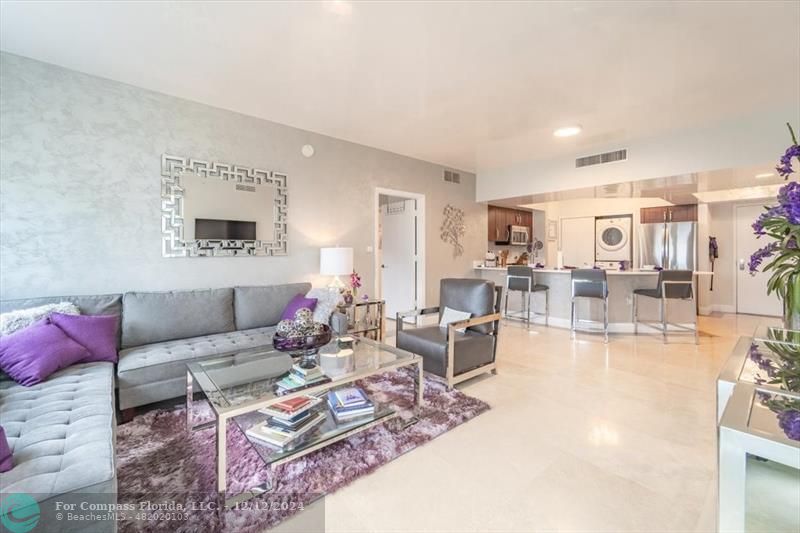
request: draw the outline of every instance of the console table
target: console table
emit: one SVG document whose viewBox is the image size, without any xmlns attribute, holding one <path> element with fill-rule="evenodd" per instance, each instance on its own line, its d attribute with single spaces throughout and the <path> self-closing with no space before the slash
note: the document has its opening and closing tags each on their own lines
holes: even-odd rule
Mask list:
<svg viewBox="0 0 800 533">
<path fill-rule="evenodd" d="M 385 300 L 361 300 L 348 305 L 342 305 L 338 306 L 338 310 L 347 316 L 348 326 L 347 334 L 360 336 L 370 338 L 379 342 L 383 341 L 385 334 Z"/>
<path fill-rule="evenodd" d="M 722 532 L 745 531 L 746 527 L 748 454 L 771 461 L 800 471 L 800 441 L 796 435 L 789 435 L 780 427 L 778 415 L 788 409 L 800 409 L 800 391 L 787 389 L 783 383 L 770 383 L 779 369 L 794 366 L 800 358 L 800 332 L 762 326 L 753 336 L 740 339 L 719 375 L 717 389 L 718 445 L 718 530 Z M 797 502 L 797 516 L 800 516 L 800 502 Z"/>
</svg>

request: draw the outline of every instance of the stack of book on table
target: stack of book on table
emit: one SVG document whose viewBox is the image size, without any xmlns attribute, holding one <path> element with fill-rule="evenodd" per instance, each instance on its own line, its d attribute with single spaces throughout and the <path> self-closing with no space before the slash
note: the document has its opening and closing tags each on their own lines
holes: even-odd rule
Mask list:
<svg viewBox="0 0 800 533">
<path fill-rule="evenodd" d="M 374 415 L 375 409 L 374 405 L 360 388 L 356 387 L 349 387 L 328 392 L 327 400 L 330 409 L 337 423 L 347 422 L 362 417 Z"/>
<path fill-rule="evenodd" d="M 288 374 L 277 383 L 277 392 L 280 394 L 293 390 L 309 387 L 313 385 L 330 381 L 330 378 L 326 376 L 318 365 L 310 369 L 304 368 L 295 363 Z"/>
<path fill-rule="evenodd" d="M 325 413 L 316 412 L 311 409 L 321 402 L 320 398 L 308 395 L 285 400 L 258 411 L 271 417 L 264 422 L 257 424 L 246 431 L 247 435 L 265 443 L 282 448 L 287 447 L 317 427 L 327 418 Z"/>
</svg>

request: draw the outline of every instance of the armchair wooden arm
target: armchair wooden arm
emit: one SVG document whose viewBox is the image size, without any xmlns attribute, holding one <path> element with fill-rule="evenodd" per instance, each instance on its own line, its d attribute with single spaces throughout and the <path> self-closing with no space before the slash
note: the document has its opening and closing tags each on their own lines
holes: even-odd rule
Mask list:
<svg viewBox="0 0 800 533">
<path fill-rule="evenodd" d="M 501 318 L 501 313 L 493 313 L 493 314 L 476 317 L 448 324 L 447 333 L 447 356 L 448 360 L 446 377 L 448 384 L 452 384 L 454 380 L 455 348 L 455 342 L 456 330 L 493 322 L 495 323 L 494 331 L 497 332 L 497 325 Z"/>
<path fill-rule="evenodd" d="M 448 339 L 454 331 L 458 329 L 462 329 L 471 327 L 491 322 L 499 321 L 502 316 L 498 313 L 491 314 L 479 317 L 475 317 L 457 322 L 448 323 Z"/>
</svg>

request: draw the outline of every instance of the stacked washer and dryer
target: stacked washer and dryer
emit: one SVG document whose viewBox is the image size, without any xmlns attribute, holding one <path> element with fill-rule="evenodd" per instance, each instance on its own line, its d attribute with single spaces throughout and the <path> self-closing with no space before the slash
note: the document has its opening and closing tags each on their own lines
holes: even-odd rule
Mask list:
<svg viewBox="0 0 800 533">
<path fill-rule="evenodd" d="M 621 261 L 627 261 L 630 269 L 633 255 L 632 238 L 632 215 L 616 215 L 612 216 L 595 217 L 595 264 L 599 267 L 605 269 L 619 269 Z"/>
</svg>

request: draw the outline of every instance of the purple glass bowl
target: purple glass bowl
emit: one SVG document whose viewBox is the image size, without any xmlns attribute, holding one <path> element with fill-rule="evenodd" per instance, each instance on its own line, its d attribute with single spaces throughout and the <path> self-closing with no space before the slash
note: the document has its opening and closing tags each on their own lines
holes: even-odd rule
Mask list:
<svg viewBox="0 0 800 533">
<path fill-rule="evenodd" d="M 286 337 L 279 334 L 275 333 L 273 337 L 273 347 L 279 351 L 293 353 L 306 353 L 315 351 L 330 342 L 332 337 L 332 331 L 329 325 L 323 325 L 324 330 L 323 333 L 316 335 L 309 335 L 298 337 Z"/>
</svg>

